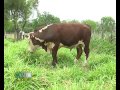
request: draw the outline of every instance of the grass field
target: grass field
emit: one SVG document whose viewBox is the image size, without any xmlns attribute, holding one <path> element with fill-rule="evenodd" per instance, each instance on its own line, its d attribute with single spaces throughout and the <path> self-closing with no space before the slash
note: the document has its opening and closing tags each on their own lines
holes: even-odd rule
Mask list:
<svg viewBox="0 0 120 90">
<path fill-rule="evenodd" d="M 116 47 L 114 43 L 110 43 L 106 40 L 104 40 L 96 38 L 92 38 L 91 41 L 90 47 L 89 66 L 87 67 L 83 67 L 81 63 L 83 63 L 85 58 L 84 53 L 82 54 L 81 58 L 77 64 L 74 64 L 74 59 L 76 55 L 76 48 L 71 51 L 69 49 L 63 48 L 59 49 L 58 56 L 58 64 L 56 68 L 53 68 L 51 64 L 52 60 L 52 58 L 51 54 L 45 52 L 44 50 L 40 49 L 35 52 L 32 54 L 27 51 L 28 44 L 26 40 L 18 41 L 19 42 L 14 42 L 10 39 L 5 39 L 4 42 L 4 90 L 116 90 Z M 14 75 L 14 73 L 20 71 L 27 71 L 32 73 L 32 78 L 26 79 L 16 79 Z"/>
</svg>

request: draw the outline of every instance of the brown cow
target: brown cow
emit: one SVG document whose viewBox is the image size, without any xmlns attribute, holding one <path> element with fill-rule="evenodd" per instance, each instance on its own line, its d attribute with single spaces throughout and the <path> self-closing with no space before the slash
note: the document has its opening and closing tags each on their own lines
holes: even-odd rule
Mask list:
<svg viewBox="0 0 120 90">
<path fill-rule="evenodd" d="M 44 50 L 48 52 L 49 50 L 52 54 L 53 60 L 52 65 L 55 66 L 57 62 L 57 52 L 59 48 L 63 46 L 67 47 L 71 49 L 75 47 L 77 50 L 77 55 L 74 61 L 77 62 L 80 57 L 82 53 L 82 46 L 83 46 L 86 57 L 85 64 L 87 64 L 89 52 L 89 46 L 91 35 L 91 30 L 90 26 L 83 24 L 67 23 L 62 23 L 60 24 L 51 24 L 44 27 L 40 29 L 36 30 L 33 32 L 29 33 L 29 51 L 32 52 L 38 47 L 42 47 Z"/>
</svg>

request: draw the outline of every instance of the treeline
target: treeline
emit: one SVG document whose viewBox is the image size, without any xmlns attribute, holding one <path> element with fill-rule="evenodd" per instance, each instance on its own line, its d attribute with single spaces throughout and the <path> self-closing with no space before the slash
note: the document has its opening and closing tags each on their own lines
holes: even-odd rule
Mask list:
<svg viewBox="0 0 120 90">
<path fill-rule="evenodd" d="M 38 0 L 4 0 L 4 31 L 7 32 L 16 32 L 15 36 L 17 40 L 18 32 L 21 30 L 27 33 L 34 30 L 34 29 L 38 27 L 47 25 L 53 23 L 83 23 L 87 24 L 91 26 L 93 34 L 94 33 L 100 33 L 102 38 L 104 38 L 105 34 L 105 33 L 109 33 L 110 35 L 110 40 L 112 40 L 116 29 L 115 30 L 116 25 L 115 21 L 112 17 L 108 16 L 102 17 L 100 21 L 101 22 L 97 22 L 92 20 L 85 20 L 81 21 L 75 20 L 65 20 L 61 21 L 59 17 L 53 15 L 47 12 L 42 13 L 44 14 L 39 13 L 37 9 L 38 4 Z M 30 16 L 33 12 L 34 11 L 36 11 L 37 13 L 37 18 L 32 20 L 29 20 Z"/>
</svg>

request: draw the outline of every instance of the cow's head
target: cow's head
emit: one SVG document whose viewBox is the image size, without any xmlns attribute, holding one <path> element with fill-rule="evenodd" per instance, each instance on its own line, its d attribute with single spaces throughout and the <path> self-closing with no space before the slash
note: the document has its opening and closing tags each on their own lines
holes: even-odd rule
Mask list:
<svg viewBox="0 0 120 90">
<path fill-rule="evenodd" d="M 38 47 L 42 47 L 46 52 L 47 50 L 47 45 L 46 47 L 45 42 L 42 38 L 41 40 L 40 37 L 44 36 L 46 31 L 44 30 L 47 30 L 49 26 L 53 25 L 51 24 L 49 25 L 48 25 L 42 28 L 40 28 L 36 30 L 33 31 L 35 32 L 30 32 L 28 36 L 29 44 L 29 49 L 27 49 L 31 52 L 35 51 Z"/>
<path fill-rule="evenodd" d="M 37 37 L 35 32 L 30 32 L 28 36 L 28 42 L 29 46 L 28 51 L 32 52 L 36 50 L 38 47 L 43 47 L 41 48 L 45 49 L 44 42 L 44 40 L 40 39 Z"/>
</svg>

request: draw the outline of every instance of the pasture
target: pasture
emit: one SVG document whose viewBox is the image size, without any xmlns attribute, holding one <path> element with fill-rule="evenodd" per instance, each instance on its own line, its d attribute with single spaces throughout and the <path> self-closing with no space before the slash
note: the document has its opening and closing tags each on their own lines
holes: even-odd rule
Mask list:
<svg viewBox="0 0 120 90">
<path fill-rule="evenodd" d="M 115 43 L 111 43 L 107 40 L 103 40 L 96 35 L 92 36 L 90 46 L 89 65 L 88 67 L 83 67 L 82 64 L 83 63 L 85 58 L 84 53 L 82 55 L 80 60 L 79 58 L 79 63 L 75 64 L 74 63 L 74 59 L 76 55 L 76 49 L 70 50 L 66 48 L 63 48 L 59 49 L 58 54 L 58 64 L 56 68 L 53 68 L 51 64 L 52 60 L 52 56 L 48 53 L 41 49 L 39 49 L 35 52 L 32 54 L 27 51 L 28 43 L 26 39 L 24 40 L 19 41 L 15 42 L 11 39 L 5 39 L 4 42 L 4 90 L 116 90 L 116 47 Z M 32 73 L 32 78 L 26 79 L 16 79 L 14 75 L 14 73 L 20 71 L 27 71 Z"/>
</svg>

